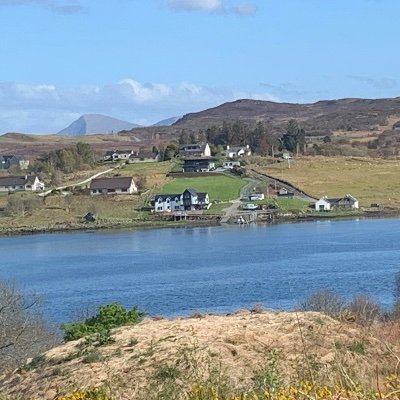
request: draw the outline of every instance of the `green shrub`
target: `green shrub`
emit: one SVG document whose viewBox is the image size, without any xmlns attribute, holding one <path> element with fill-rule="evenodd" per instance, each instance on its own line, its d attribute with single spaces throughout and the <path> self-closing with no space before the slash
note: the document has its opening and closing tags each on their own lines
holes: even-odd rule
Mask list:
<svg viewBox="0 0 400 400">
<path fill-rule="evenodd" d="M 64 332 L 64 340 L 67 341 L 76 340 L 86 336 L 97 334 L 102 337 L 102 332 L 106 332 L 113 328 L 125 325 L 135 324 L 141 321 L 145 314 L 139 310 L 136 306 L 129 310 L 125 309 L 120 303 L 113 303 L 111 304 L 98 307 L 98 312 L 97 314 L 82 321 L 68 324 L 62 324 L 61 328 Z"/>
</svg>

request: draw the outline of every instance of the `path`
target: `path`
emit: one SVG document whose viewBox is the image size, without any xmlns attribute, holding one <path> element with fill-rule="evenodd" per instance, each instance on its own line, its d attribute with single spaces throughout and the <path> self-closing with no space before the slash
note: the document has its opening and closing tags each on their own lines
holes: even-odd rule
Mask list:
<svg viewBox="0 0 400 400">
<path fill-rule="evenodd" d="M 253 176 L 261 180 L 270 184 L 271 185 L 275 184 L 281 188 L 285 189 L 289 192 L 294 193 L 294 197 L 310 202 L 314 202 L 318 200 L 288 182 L 263 173 L 260 173 L 253 169 L 250 169 Z"/>
<path fill-rule="evenodd" d="M 227 223 L 230 219 L 231 217 L 235 216 L 238 212 L 239 208 L 241 204 L 241 199 L 244 198 L 250 194 L 248 193 L 252 193 L 252 189 L 258 184 L 260 180 L 250 179 L 249 178 L 249 182 L 244 186 L 240 189 L 240 196 L 239 198 L 232 201 L 231 200 L 231 205 L 222 211 L 225 213 L 220 222 L 223 223 Z"/>
<path fill-rule="evenodd" d="M 79 186 L 81 186 L 100 176 L 108 173 L 114 170 L 120 166 L 118 166 L 95 174 L 94 175 L 79 182 L 67 185 L 60 186 L 50 189 L 45 192 L 39 194 L 39 196 L 44 197 L 51 193 L 52 191 L 57 190 L 62 190 L 68 188 Z"/>
</svg>

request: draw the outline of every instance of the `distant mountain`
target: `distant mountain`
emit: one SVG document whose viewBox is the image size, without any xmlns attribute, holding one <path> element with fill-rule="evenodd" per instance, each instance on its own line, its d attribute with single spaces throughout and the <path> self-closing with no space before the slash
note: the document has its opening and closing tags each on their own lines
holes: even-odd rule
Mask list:
<svg viewBox="0 0 400 400">
<path fill-rule="evenodd" d="M 166 119 L 160 121 L 152 125 L 153 126 L 169 126 L 173 124 L 181 118 L 181 116 L 177 117 L 173 117 Z"/>
<path fill-rule="evenodd" d="M 141 126 L 136 124 L 125 121 L 119 120 L 108 116 L 97 114 L 85 114 L 64 129 L 57 133 L 60 135 L 69 136 L 82 136 L 90 134 L 109 134 L 114 132 L 118 132 L 124 130 L 129 130 Z"/>
</svg>

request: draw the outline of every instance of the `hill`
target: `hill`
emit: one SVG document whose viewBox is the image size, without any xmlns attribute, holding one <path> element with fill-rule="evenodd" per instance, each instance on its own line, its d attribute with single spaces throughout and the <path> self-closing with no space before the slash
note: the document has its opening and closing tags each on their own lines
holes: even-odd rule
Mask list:
<svg viewBox="0 0 400 400">
<path fill-rule="evenodd" d="M 170 117 L 172 118 L 165 119 L 158 122 L 152 125 L 153 126 L 155 127 L 160 126 L 169 126 L 173 124 L 181 118 L 182 117 Z"/>
<path fill-rule="evenodd" d="M 400 120 L 400 97 L 391 99 L 347 99 L 319 101 L 311 104 L 278 103 L 269 101 L 251 100 L 245 99 L 227 103 L 200 112 L 187 114 L 177 121 L 173 126 L 183 128 L 202 129 L 214 125 L 221 125 L 224 121 L 231 122 L 240 120 L 252 124 L 261 121 L 268 124 L 278 132 L 283 131 L 289 119 L 297 119 L 308 135 L 320 135 L 340 131 L 363 131 L 391 129 L 394 123 Z"/>
<path fill-rule="evenodd" d="M 106 134 L 115 133 L 124 130 L 130 130 L 140 126 L 126 121 L 119 120 L 108 116 L 97 114 L 84 114 L 80 118 L 73 122 L 67 127 L 59 132 L 58 133 L 59 135 L 72 136 L 82 136 L 90 134 Z"/>
<path fill-rule="evenodd" d="M 137 325 L 114 329 L 111 340 L 100 343 L 82 339 L 59 346 L 32 360 L 16 371 L 0 376 L 0 387 L 4 395 L 26 400 L 35 399 L 184 399 L 293 399 L 297 398 L 312 399 L 394 399 L 399 397 L 367 396 L 361 391 L 376 390 L 383 396 L 386 391 L 383 380 L 397 369 L 399 345 L 398 325 L 380 324 L 366 328 L 350 322 L 342 322 L 316 312 L 277 312 L 254 309 L 253 311 L 241 311 L 225 316 L 196 314 L 189 318 L 169 320 L 161 318 L 146 319 Z M 112 394 L 108 397 L 62 396 L 80 389 L 103 387 Z M 258 390 L 271 395 L 241 397 L 237 393 L 252 392 Z M 309 396 L 295 396 L 294 387 L 297 383 L 302 391 L 308 390 Z M 343 390 L 342 395 L 329 395 L 327 387 Z M 279 390 L 289 390 L 291 396 L 272 396 Z M 391 384 L 398 385 L 394 377 Z M 318 390 L 319 397 L 311 391 Z"/>
</svg>

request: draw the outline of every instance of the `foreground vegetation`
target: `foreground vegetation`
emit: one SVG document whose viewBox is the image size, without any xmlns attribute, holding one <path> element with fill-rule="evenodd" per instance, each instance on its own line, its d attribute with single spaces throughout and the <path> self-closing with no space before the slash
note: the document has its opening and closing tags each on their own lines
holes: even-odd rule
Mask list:
<svg viewBox="0 0 400 400">
<path fill-rule="evenodd" d="M 267 311 L 260 306 L 223 316 L 215 316 L 197 313 L 186 319 L 166 320 L 160 317 L 143 320 L 144 314 L 136 308 L 128 310 L 116 303 L 100 307 L 95 314 L 75 323 L 63 325 L 66 343 L 40 355 L 40 348 L 30 353 L 32 358 L 25 363 L 21 361 L 17 370 L 7 371 L 8 364 L 0 367 L 0 385 L 4 394 L 2 400 L 56 399 L 61 400 L 117 400 L 121 399 L 164 400 L 326 400 L 343 399 L 356 400 L 400 399 L 400 380 L 398 367 L 400 363 L 400 273 L 395 276 L 393 311 L 382 310 L 374 300 L 366 296 L 354 296 L 350 303 L 328 289 L 315 293 L 301 303 L 296 312 L 279 312 Z M 3 331 L 5 325 L 0 325 L 0 356 L 4 360 L 5 338 L 12 338 L 24 325 L 19 318 L 7 313 L 9 325 L 17 329 L 8 333 Z M 25 299 L 21 292 L 11 292 L 6 304 L 12 299 Z M 21 341 L 8 346 L 9 355 L 16 354 Z M 17 308 L 23 313 L 24 303 L 18 303 Z M 35 331 L 34 338 L 43 334 Z"/>
</svg>

